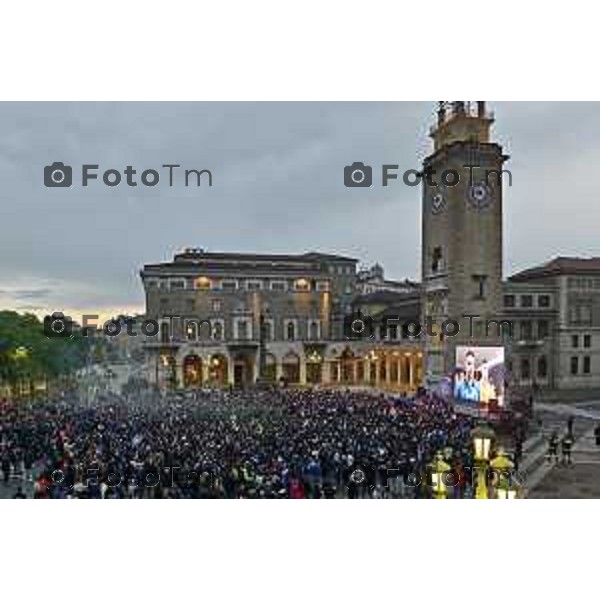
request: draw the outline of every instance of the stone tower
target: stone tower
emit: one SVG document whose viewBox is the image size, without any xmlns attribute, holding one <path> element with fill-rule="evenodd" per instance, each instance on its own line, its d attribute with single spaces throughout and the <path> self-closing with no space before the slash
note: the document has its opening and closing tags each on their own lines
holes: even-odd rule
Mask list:
<svg viewBox="0 0 600 600">
<path fill-rule="evenodd" d="M 495 326 L 490 325 L 486 336 L 486 320 L 501 319 L 502 250 L 502 179 L 508 180 L 510 174 L 502 169 L 506 158 L 501 147 L 489 139 L 493 116 L 486 109 L 484 102 L 439 102 L 436 125 L 432 128 L 433 152 L 423 161 L 422 241 L 423 323 L 437 322 L 437 327 L 429 327 L 437 336 L 425 335 L 425 368 L 429 382 L 435 382 L 454 367 L 456 345 L 499 345 L 501 339 Z M 458 335 L 452 336 L 456 328 L 448 321 L 445 336 L 439 329 L 444 320 L 455 320 L 460 326 Z M 479 315 L 469 319 L 462 315 Z"/>
</svg>

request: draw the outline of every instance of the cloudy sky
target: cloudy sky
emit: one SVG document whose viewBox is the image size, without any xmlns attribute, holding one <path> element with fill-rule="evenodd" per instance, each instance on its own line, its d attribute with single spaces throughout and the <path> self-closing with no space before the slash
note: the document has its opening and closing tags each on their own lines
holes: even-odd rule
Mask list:
<svg viewBox="0 0 600 600">
<path fill-rule="evenodd" d="M 359 160 L 372 165 L 396 163 L 401 171 L 417 167 L 430 148 L 427 132 L 433 121 L 435 102 L 397 103 L 0 103 L 0 307 L 41 313 L 61 309 L 78 318 L 84 311 L 106 315 L 143 310 L 143 295 L 138 273 L 143 263 L 167 260 L 178 250 L 189 245 L 215 251 L 300 252 L 312 250 L 345 254 L 359 258 L 366 265 L 382 262 L 389 278 L 418 278 L 420 231 L 420 192 L 399 182 L 386 188 L 346 189 L 343 184 L 343 166 Z M 600 103 L 490 103 L 496 115 L 495 137 L 511 156 L 508 166 L 513 174 L 513 187 L 504 189 L 505 275 L 559 255 L 600 255 L 598 162 L 600 158 Z M 100 164 L 99 174 L 110 168 L 121 170 L 130 165 L 139 172 L 155 167 L 164 175 L 157 187 L 129 186 L 107 187 L 99 179 L 81 187 L 81 164 Z M 164 163 L 181 164 L 182 169 L 211 169 L 213 187 L 185 187 L 181 176 L 169 188 Z M 47 189 L 43 181 L 44 167 L 58 160 L 73 166 L 74 187 Z"/>
</svg>

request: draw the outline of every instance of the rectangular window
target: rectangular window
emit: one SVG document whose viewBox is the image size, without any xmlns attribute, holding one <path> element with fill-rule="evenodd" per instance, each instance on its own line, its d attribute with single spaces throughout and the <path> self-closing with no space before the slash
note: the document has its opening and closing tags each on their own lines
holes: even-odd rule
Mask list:
<svg viewBox="0 0 600 600">
<path fill-rule="evenodd" d="M 543 308 L 549 308 L 550 306 L 550 296 L 548 295 L 542 295 L 538 296 L 538 307 Z"/>
<path fill-rule="evenodd" d="M 579 325 L 591 325 L 592 321 L 592 309 L 591 305 L 587 304 L 577 304 L 570 307 L 570 320 L 572 324 Z"/>
<path fill-rule="evenodd" d="M 249 339 L 249 325 L 248 321 L 244 320 L 237 321 L 236 334 L 236 339 L 241 340 L 245 340 Z"/>
<path fill-rule="evenodd" d="M 238 289 L 238 282 L 235 280 L 222 280 L 221 285 L 222 290 L 229 291 L 233 291 Z"/>
<path fill-rule="evenodd" d="M 591 348 L 591 335 L 584 335 L 583 342 L 583 347 L 586 348 Z"/>
<path fill-rule="evenodd" d="M 318 281 L 316 284 L 316 291 L 322 292 L 327 291 L 329 291 L 329 282 L 327 281 Z"/>
<path fill-rule="evenodd" d="M 287 286 L 286 282 L 282 281 L 272 281 L 270 287 L 271 291 L 285 291 L 287 290 Z"/>
<path fill-rule="evenodd" d="M 538 322 L 538 338 L 540 339 L 544 339 L 548 338 L 549 334 L 549 322 L 546 320 L 541 320 L 539 321 Z"/>
<path fill-rule="evenodd" d="M 257 280 L 248 280 L 246 283 L 246 288 L 248 291 L 252 291 L 261 290 L 262 288 L 262 282 Z"/>
<path fill-rule="evenodd" d="M 572 348 L 578 348 L 579 344 L 579 336 L 577 335 L 572 335 Z"/>
<path fill-rule="evenodd" d="M 308 336 L 310 340 L 318 340 L 320 337 L 320 322 L 315 320 L 309 321 L 309 323 Z"/>
<path fill-rule="evenodd" d="M 441 246 L 437 246 L 432 250 L 431 267 L 431 273 L 437 273 L 443 270 L 443 255 Z"/>
<path fill-rule="evenodd" d="M 475 297 L 479 299 L 484 299 L 486 294 L 486 287 L 487 275 L 476 274 L 471 276 L 476 285 Z"/>
<path fill-rule="evenodd" d="M 571 374 L 573 375 L 577 375 L 578 373 L 578 365 L 579 361 L 577 356 L 573 356 L 572 358 L 571 356 Z"/>
<path fill-rule="evenodd" d="M 589 356 L 584 356 L 583 359 L 583 373 L 586 374 L 590 374 L 591 372 L 591 357 Z"/>
<path fill-rule="evenodd" d="M 526 380 L 530 378 L 530 362 L 528 358 L 523 358 L 521 361 L 521 379 Z"/>
<path fill-rule="evenodd" d="M 533 296 L 531 295 L 522 295 L 521 298 L 521 307 L 526 308 L 531 308 L 533 305 Z"/>
<path fill-rule="evenodd" d="M 212 311 L 215 312 L 221 312 L 222 308 L 222 301 L 217 299 L 216 299 L 212 301 Z"/>
<path fill-rule="evenodd" d="M 520 324 L 520 339 L 524 340 L 528 340 L 532 339 L 532 325 L 531 321 L 522 321 Z"/>
<path fill-rule="evenodd" d="M 511 308 L 515 307 L 515 296 L 514 294 L 504 295 L 504 306 L 508 308 Z"/>
</svg>

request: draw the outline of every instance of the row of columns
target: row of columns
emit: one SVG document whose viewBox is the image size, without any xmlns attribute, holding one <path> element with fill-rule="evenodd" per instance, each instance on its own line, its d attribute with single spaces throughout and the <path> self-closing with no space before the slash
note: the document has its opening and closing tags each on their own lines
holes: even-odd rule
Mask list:
<svg viewBox="0 0 600 600">
<path fill-rule="evenodd" d="M 316 364 L 320 366 L 320 381 L 310 381 L 310 383 L 319 383 L 325 385 L 370 385 L 377 388 L 402 389 L 414 389 L 421 384 L 418 369 L 422 373 L 421 357 L 413 354 L 409 356 L 381 356 L 377 360 L 360 358 L 343 360 L 335 359 L 326 359 Z M 302 385 L 309 384 L 307 374 L 308 366 L 312 363 L 301 357 L 297 365 L 298 379 L 292 382 Z M 227 361 L 225 383 L 230 385 L 235 383 L 235 371 L 236 359 L 223 355 L 221 359 Z M 201 382 L 206 383 L 211 381 L 211 368 L 216 369 L 211 363 L 211 359 L 199 357 L 202 361 L 201 366 Z M 246 372 L 246 377 L 250 376 L 252 381 L 256 381 L 259 376 L 259 365 L 258 360 L 238 361 L 252 372 Z M 178 387 L 184 387 L 184 361 L 176 361 L 174 365 L 176 383 Z M 286 373 L 283 360 L 277 359 L 274 364 L 274 381 L 279 381 Z M 351 376 L 346 380 L 343 376 L 343 369 L 349 365 L 351 369 Z M 168 376 L 171 366 L 162 368 L 162 375 L 163 379 Z M 362 378 L 359 372 L 359 363 L 362 363 Z M 382 365 L 385 365 L 385 374 L 382 378 Z M 158 378 L 158 368 L 156 374 Z"/>
<path fill-rule="evenodd" d="M 382 357 L 377 360 L 361 359 L 355 359 L 352 364 L 352 383 L 359 385 L 364 384 L 380 387 L 392 388 L 396 387 L 413 389 L 422 383 L 417 379 L 417 368 L 421 357 L 412 354 L 408 357 Z M 326 378 L 331 372 L 330 365 L 336 365 L 337 371 L 335 381 L 327 380 L 322 383 L 342 383 L 342 371 L 343 365 L 342 361 L 325 361 L 324 374 Z M 359 381 L 359 361 L 363 362 L 363 378 Z M 382 381 L 381 368 L 382 361 L 385 366 L 385 377 Z M 396 376 L 392 379 L 392 365 L 395 365 Z M 374 365 L 374 380 L 371 376 L 372 365 Z"/>
</svg>

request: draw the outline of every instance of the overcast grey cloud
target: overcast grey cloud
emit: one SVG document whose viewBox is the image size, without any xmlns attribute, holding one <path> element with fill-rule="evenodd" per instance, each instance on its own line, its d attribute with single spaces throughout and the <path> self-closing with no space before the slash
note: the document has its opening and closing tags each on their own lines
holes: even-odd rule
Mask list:
<svg viewBox="0 0 600 600">
<path fill-rule="evenodd" d="M 418 277 L 420 233 L 420 189 L 395 182 L 386 188 L 346 189 L 343 185 L 343 167 L 356 160 L 375 165 L 398 163 L 401 170 L 416 168 L 430 149 L 428 134 L 436 103 L 289 103 L 4 103 L 0 105 L 0 290 L 0 306 L 109 311 L 144 306 L 138 271 L 144 263 L 168 260 L 180 247 L 196 246 L 218 251 L 299 252 L 314 250 L 352 255 L 365 263 L 382 262 L 389 277 Z M 513 186 L 505 189 L 505 275 L 557 255 L 600 255 L 597 171 L 600 131 L 600 105 L 596 103 L 491 103 L 496 115 L 495 137 L 512 157 L 508 164 L 513 174 Z M 43 167 L 58 160 L 77 167 L 86 162 L 122 170 L 129 164 L 140 170 L 175 162 L 186 168 L 209 168 L 213 174 L 213 187 L 121 186 L 111 189 L 97 181 L 82 189 L 78 171 L 74 188 L 49 190 L 43 186 Z"/>
</svg>

